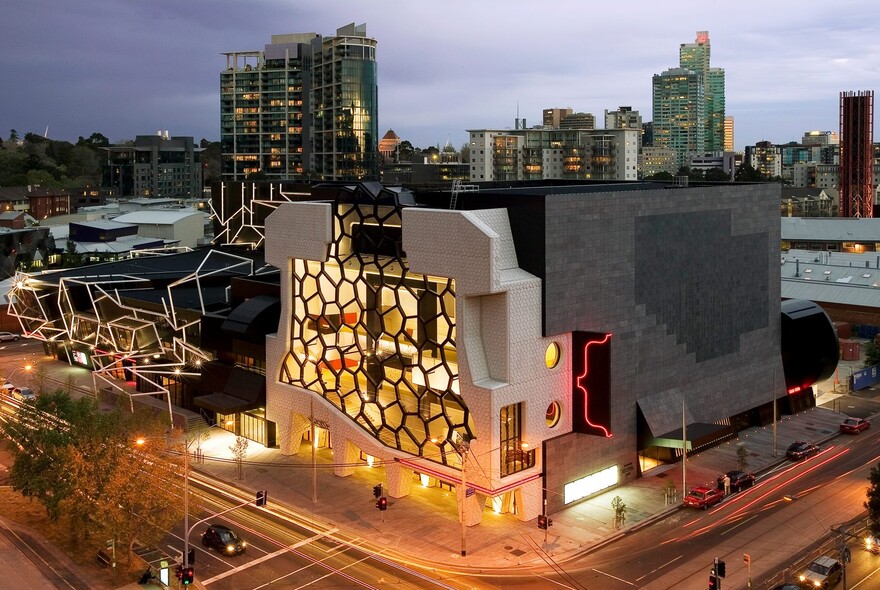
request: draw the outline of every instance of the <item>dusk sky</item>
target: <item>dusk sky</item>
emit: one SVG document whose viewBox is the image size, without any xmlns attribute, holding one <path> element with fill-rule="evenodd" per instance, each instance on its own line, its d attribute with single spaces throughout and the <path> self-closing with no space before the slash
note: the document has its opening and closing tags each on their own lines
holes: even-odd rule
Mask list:
<svg viewBox="0 0 880 590">
<path fill-rule="evenodd" d="M 467 139 L 466 128 L 512 128 L 518 110 L 529 126 L 540 124 L 542 108 L 564 107 L 596 115 L 598 127 L 605 110 L 629 105 L 651 121 L 651 76 L 678 65 L 678 45 L 694 41 L 696 30 L 709 30 L 712 66 L 726 69 L 726 112 L 735 118 L 735 149 L 763 140 L 779 143 L 799 141 L 806 130 L 839 130 L 839 92 L 880 89 L 880 2 L 843 0 L 637 1 L 617 3 L 580 0 L 449 0 L 442 2 L 387 1 L 215 0 L 28 0 L 4 3 L 0 39 L 0 137 L 8 138 L 10 129 L 42 135 L 72 141 L 98 131 L 114 142 L 167 130 L 173 135 L 219 140 L 219 76 L 226 63 L 222 52 L 262 50 L 273 34 L 313 32 L 331 37 L 343 25 L 366 23 L 368 35 L 378 40 L 379 136 L 391 129 L 420 148 L 450 142 L 458 149 Z"/>
</svg>

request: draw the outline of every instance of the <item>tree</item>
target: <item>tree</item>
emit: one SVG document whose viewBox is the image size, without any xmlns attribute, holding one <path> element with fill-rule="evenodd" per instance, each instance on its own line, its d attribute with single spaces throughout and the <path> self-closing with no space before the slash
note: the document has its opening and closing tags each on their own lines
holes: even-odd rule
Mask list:
<svg viewBox="0 0 880 590">
<path fill-rule="evenodd" d="M 735 174 L 735 180 L 741 182 L 757 182 L 766 181 L 765 177 L 751 165 L 748 161 L 744 161 L 737 170 Z"/>
<path fill-rule="evenodd" d="M 460 156 L 461 162 L 466 163 L 470 163 L 470 146 L 466 141 L 461 147 L 459 152 Z"/>
<path fill-rule="evenodd" d="M 17 142 L 19 138 L 18 132 L 14 129 L 10 129 L 9 136 L 9 141 L 13 142 Z"/>
<path fill-rule="evenodd" d="M 5 435 L 16 442 L 9 476 L 13 489 L 42 503 L 50 519 L 68 521 L 73 539 L 86 539 L 90 533 L 101 533 L 100 538 L 118 538 L 129 547 L 128 561 L 136 539 L 148 544 L 156 544 L 181 517 L 181 461 L 178 455 L 167 456 L 165 444 L 158 445 L 163 456 L 135 448 L 134 441 L 140 435 L 165 442 L 163 423 L 151 413 L 102 412 L 92 398 L 71 399 L 65 392 L 59 390 L 38 396 L 35 402 L 26 404 L 2 428 Z"/>
<path fill-rule="evenodd" d="M 674 180 L 674 176 L 667 171 L 660 171 L 656 173 L 645 177 L 644 180 L 649 180 L 670 181 Z"/>
<path fill-rule="evenodd" d="M 707 181 L 722 182 L 726 181 L 730 181 L 730 175 L 719 168 L 711 168 L 706 170 L 704 174 L 704 179 Z"/>
<path fill-rule="evenodd" d="M 880 365 L 880 349 L 875 342 L 869 341 L 864 345 L 865 359 L 864 366 L 868 367 Z"/>
<path fill-rule="evenodd" d="M 880 463 L 871 469 L 868 479 L 870 485 L 869 486 L 866 493 L 867 499 L 864 506 L 868 511 L 869 528 L 873 536 L 880 536 Z"/>
<path fill-rule="evenodd" d="M 237 469 L 237 477 L 239 480 L 243 480 L 243 463 L 246 458 L 248 443 L 248 439 L 241 436 L 237 436 L 233 445 L 228 448 L 232 451 L 234 461 L 235 461 Z"/>
</svg>

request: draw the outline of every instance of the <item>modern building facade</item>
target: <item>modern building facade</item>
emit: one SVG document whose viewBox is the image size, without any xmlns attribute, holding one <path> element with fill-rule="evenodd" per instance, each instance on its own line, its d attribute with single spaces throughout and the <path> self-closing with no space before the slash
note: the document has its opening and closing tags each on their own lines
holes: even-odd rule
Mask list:
<svg viewBox="0 0 880 590">
<path fill-rule="evenodd" d="M 104 149 L 107 153 L 107 160 L 104 166 L 104 186 L 111 187 L 117 195 L 125 197 L 131 196 L 138 197 L 188 199 L 201 198 L 203 191 L 203 178 L 200 157 L 201 148 L 196 146 L 192 137 L 170 137 L 165 130 L 154 135 L 137 136 L 133 146 L 112 146 Z"/>
<path fill-rule="evenodd" d="M 702 153 L 706 151 L 705 142 L 706 135 L 705 131 L 706 117 L 705 87 L 702 74 L 685 68 L 674 68 L 653 76 L 652 89 L 653 119 L 653 146 L 664 147 L 675 150 L 678 167 L 686 165 L 688 155 L 692 153 Z"/>
<path fill-rule="evenodd" d="M 705 119 L 704 128 L 706 136 L 705 143 L 705 149 L 711 152 L 724 150 L 725 92 L 725 73 L 722 68 L 711 68 L 711 48 L 708 31 L 697 31 L 694 43 L 681 44 L 679 52 L 679 67 L 701 73 L 703 78 L 704 94 L 706 104 L 704 112 Z"/>
<path fill-rule="evenodd" d="M 638 153 L 638 129 L 614 129 L 600 130 L 531 128 L 533 129 L 495 130 L 485 129 L 468 131 L 470 138 L 470 182 L 492 181 L 559 179 L 584 180 L 633 180 L 637 179 Z"/>
<path fill-rule="evenodd" d="M 221 139 L 223 154 L 222 174 L 225 180 L 242 180 L 250 174 L 258 174 L 270 179 L 349 180 L 378 177 L 378 101 L 375 39 L 367 37 L 366 26 L 352 24 L 338 29 L 335 36 L 324 37 L 315 33 L 273 35 L 265 50 L 226 53 L 227 67 L 221 74 Z"/>
<path fill-rule="evenodd" d="M 559 107 L 544 109 L 542 115 L 543 126 L 551 128 L 559 128 L 563 119 L 569 115 L 573 114 L 573 110 L 570 106 L 565 108 Z"/>
<path fill-rule="evenodd" d="M 711 48 L 708 31 L 698 31 L 694 43 L 681 44 L 679 51 L 679 67 L 671 69 L 653 77 L 653 122 L 655 127 L 654 146 L 671 147 L 677 151 L 679 165 L 685 165 L 689 153 L 732 151 L 732 134 L 729 143 L 725 144 L 725 73 L 723 69 L 710 67 Z"/>
<path fill-rule="evenodd" d="M 839 179 L 840 201 L 840 217 L 870 218 L 874 216 L 874 193 L 872 181 L 873 160 L 873 91 L 860 91 L 856 92 L 841 92 L 840 97 L 840 164 Z"/>
<path fill-rule="evenodd" d="M 724 116 L 724 151 L 734 151 L 734 137 L 735 127 L 734 116 Z"/>
<path fill-rule="evenodd" d="M 277 334 L 267 338 L 267 418 L 276 423 L 282 453 L 298 453 L 314 423 L 318 445 L 333 445 L 336 475 L 348 476 L 359 463 L 384 465 L 386 496 L 405 497 L 413 485 L 442 482 L 456 486 L 466 525 L 478 523 L 484 510 L 493 509 L 528 520 L 621 484 L 675 456 L 684 414 L 689 450 L 725 439 L 764 412 L 776 396 L 788 402 L 781 376 L 777 188 L 770 185 L 693 186 L 680 189 L 657 183 L 568 185 L 536 183 L 524 188 L 485 189 L 452 210 L 449 193 L 420 193 L 368 183 L 315 189 L 314 201 L 281 204 L 266 220 L 267 261 L 282 270 L 281 318 Z"/>
</svg>

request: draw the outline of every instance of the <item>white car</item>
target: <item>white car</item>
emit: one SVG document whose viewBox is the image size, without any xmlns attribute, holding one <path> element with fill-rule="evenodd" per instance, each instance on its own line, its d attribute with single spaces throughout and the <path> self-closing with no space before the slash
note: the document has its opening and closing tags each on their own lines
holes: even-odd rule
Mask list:
<svg viewBox="0 0 880 590">
<path fill-rule="evenodd" d="M 30 388 L 24 387 L 15 387 L 12 391 L 11 396 L 15 399 L 21 402 L 31 401 L 36 399 L 36 395 Z"/>
<path fill-rule="evenodd" d="M 0 342 L 14 341 L 18 341 L 20 337 L 19 335 L 11 332 L 2 331 L 4 332 L 0 332 Z"/>
</svg>

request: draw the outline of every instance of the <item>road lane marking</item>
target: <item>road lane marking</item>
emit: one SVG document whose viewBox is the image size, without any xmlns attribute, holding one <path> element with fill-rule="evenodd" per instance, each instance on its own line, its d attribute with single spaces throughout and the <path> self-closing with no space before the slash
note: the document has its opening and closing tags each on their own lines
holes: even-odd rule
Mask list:
<svg viewBox="0 0 880 590">
<path fill-rule="evenodd" d="M 742 521 L 730 528 L 720 533 L 722 536 L 732 531 L 759 516 L 759 514 L 758 514 L 753 515 L 753 516 Z"/>
<path fill-rule="evenodd" d="M 338 532 L 339 528 L 332 528 L 327 531 L 302 540 L 294 544 L 282 548 L 276 551 L 255 559 L 247 563 L 233 568 L 201 582 L 206 585 L 262 563 L 268 560 L 318 540 L 323 537 Z"/>
<path fill-rule="evenodd" d="M 683 554 L 665 563 L 644 575 L 636 579 L 636 583 L 637 582 L 648 576 L 653 574 L 658 571 L 675 562 L 682 558 L 683 558 Z"/>
<path fill-rule="evenodd" d="M 610 574 L 594 568 L 592 568 L 592 571 L 606 576 L 634 587 L 638 586 L 628 581 Z"/>
<path fill-rule="evenodd" d="M 536 577 L 538 577 L 562 587 L 571 590 L 576 590 L 575 588 L 562 583 L 551 579 L 539 574 L 532 574 Z"/>
</svg>

